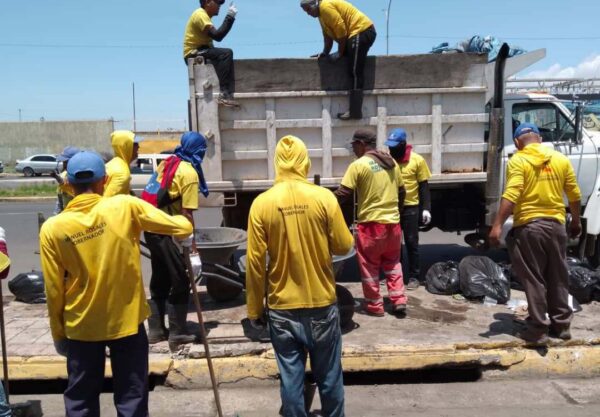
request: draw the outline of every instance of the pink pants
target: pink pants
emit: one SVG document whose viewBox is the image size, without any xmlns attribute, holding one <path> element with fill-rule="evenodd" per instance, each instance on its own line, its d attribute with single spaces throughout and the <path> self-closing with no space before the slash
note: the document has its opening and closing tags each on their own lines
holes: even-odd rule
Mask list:
<svg viewBox="0 0 600 417">
<path fill-rule="evenodd" d="M 379 281 L 380 271 L 383 270 L 386 280 L 389 298 L 393 305 L 403 304 L 407 303 L 400 260 L 400 256 L 402 232 L 399 224 L 382 224 L 372 222 L 358 224 L 356 242 L 357 256 L 361 277 L 366 309 L 373 313 L 382 313 L 384 304 L 379 288 Z"/>
</svg>

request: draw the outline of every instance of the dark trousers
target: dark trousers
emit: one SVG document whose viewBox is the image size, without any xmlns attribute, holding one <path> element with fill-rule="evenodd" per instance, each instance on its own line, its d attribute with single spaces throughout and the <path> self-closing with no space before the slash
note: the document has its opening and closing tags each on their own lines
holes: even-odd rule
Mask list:
<svg viewBox="0 0 600 417">
<path fill-rule="evenodd" d="M 547 219 L 541 219 L 516 228 L 512 229 L 507 238 L 507 244 L 512 264 L 513 271 L 520 280 L 527 296 L 529 317 L 528 323 L 533 329 L 542 333 L 547 332 L 550 325 L 558 331 L 569 328 L 572 317 L 572 311 L 568 304 L 568 271 L 566 262 L 567 236 L 565 226 L 556 221 Z M 546 314 L 550 316 L 550 320 L 546 319 Z"/>
<path fill-rule="evenodd" d="M 401 256 L 401 261 L 403 265 L 407 265 L 408 272 L 405 276 L 405 284 L 411 279 L 419 279 L 420 275 L 419 256 L 419 215 L 420 213 L 419 206 L 405 206 L 402 211 L 401 216 L 401 225 L 407 257 Z"/>
<path fill-rule="evenodd" d="M 210 62 L 214 67 L 219 80 L 222 94 L 226 97 L 232 97 L 235 91 L 235 78 L 234 69 L 233 50 L 226 48 L 201 48 L 190 53 L 186 58 L 186 63 L 188 58 L 200 56 L 212 62 Z"/>
<path fill-rule="evenodd" d="M 155 300 L 167 300 L 172 304 L 188 304 L 190 288 L 189 279 L 187 275 L 183 256 L 172 240 L 171 236 L 161 235 L 145 232 L 145 241 L 150 251 L 151 257 L 152 274 L 150 282 L 150 288 L 151 298 Z"/>
<path fill-rule="evenodd" d="M 113 375 L 114 403 L 119 417 L 148 417 L 148 341 L 144 325 L 140 324 L 137 334 L 114 340 L 94 342 L 88 342 L 72 340 L 67 340 L 67 356 L 68 386 L 64 394 L 66 417 L 100 417 L 99 396 L 102 390 L 105 372 L 105 348 L 109 347 L 111 366 Z"/>
<path fill-rule="evenodd" d="M 353 90 L 362 90 L 364 86 L 364 70 L 368 51 L 375 41 L 376 37 L 376 32 L 374 27 L 372 27 L 348 39 L 346 50 L 346 54 L 349 58 L 349 70 L 353 80 Z"/>
</svg>

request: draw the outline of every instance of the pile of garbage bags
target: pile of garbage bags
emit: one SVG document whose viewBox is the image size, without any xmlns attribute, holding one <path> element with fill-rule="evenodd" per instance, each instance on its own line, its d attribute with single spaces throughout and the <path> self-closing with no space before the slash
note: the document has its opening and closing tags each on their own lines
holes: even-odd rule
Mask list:
<svg viewBox="0 0 600 417">
<path fill-rule="evenodd" d="M 435 263 L 426 273 L 426 287 L 429 292 L 439 295 L 450 295 L 462 293 L 467 299 L 493 299 L 499 304 L 505 304 L 510 298 L 510 289 L 524 290 L 518 278 L 512 271 L 510 263 L 497 263 L 485 256 L 467 256 L 459 263 L 452 261 Z M 585 263 L 573 258 L 568 258 L 569 286 L 569 292 L 578 303 L 585 304 L 594 301 L 600 301 L 600 268 L 595 270 Z"/>
<path fill-rule="evenodd" d="M 17 301 L 19 301 L 30 304 L 35 304 L 46 303 L 46 298 L 44 290 L 44 280 L 42 272 L 38 271 L 33 271 L 19 274 L 8 282 L 8 289 L 14 294 Z"/>
<path fill-rule="evenodd" d="M 493 36 L 482 36 L 476 35 L 459 42 L 451 47 L 447 41 L 433 47 L 431 53 L 444 53 L 455 52 L 488 54 L 488 62 L 492 62 L 496 60 L 499 50 L 503 43 L 497 38 Z M 508 56 L 511 57 L 525 53 L 526 51 L 517 46 L 510 47 Z"/>
</svg>

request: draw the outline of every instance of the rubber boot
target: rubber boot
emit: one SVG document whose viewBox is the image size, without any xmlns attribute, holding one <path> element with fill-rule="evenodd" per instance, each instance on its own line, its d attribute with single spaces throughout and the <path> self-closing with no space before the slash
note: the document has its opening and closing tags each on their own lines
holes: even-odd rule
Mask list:
<svg viewBox="0 0 600 417">
<path fill-rule="evenodd" d="M 166 300 L 159 300 L 149 299 L 148 302 L 151 311 L 151 315 L 148 319 L 148 325 L 149 329 L 148 334 L 148 338 L 149 344 L 155 344 L 168 339 L 168 331 L 165 325 L 165 320 L 164 320 L 166 305 L 165 306 Z"/>
<path fill-rule="evenodd" d="M 187 327 L 187 314 L 188 304 L 175 304 L 167 303 L 167 312 L 169 320 L 169 335 L 168 340 L 170 349 L 173 351 L 178 349 L 179 345 L 183 344 L 196 343 L 200 342 L 200 338 L 196 335 L 189 333 Z"/>
<path fill-rule="evenodd" d="M 348 112 L 338 114 L 338 118 L 341 120 L 362 119 L 363 90 L 358 89 L 350 91 L 349 100 L 349 107 L 350 107 Z"/>
</svg>

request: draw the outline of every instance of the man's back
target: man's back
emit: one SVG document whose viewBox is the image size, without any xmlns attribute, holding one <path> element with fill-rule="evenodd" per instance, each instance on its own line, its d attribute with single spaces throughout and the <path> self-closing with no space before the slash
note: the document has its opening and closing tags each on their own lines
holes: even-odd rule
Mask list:
<svg viewBox="0 0 600 417">
<path fill-rule="evenodd" d="M 140 267 L 139 236 L 141 231 L 150 229 L 156 232 L 174 233 L 181 237 L 188 236 L 193 228 L 185 218 L 172 218 L 139 199 L 128 196 L 118 196 L 110 198 L 103 198 L 96 194 L 83 194 L 74 198 L 69 207 L 59 215 L 51 218 L 43 225 L 40 234 L 40 246 L 53 336 L 58 340 L 66 336 L 71 339 L 90 341 L 114 339 L 136 333 L 139 325 L 148 315 Z M 53 334 L 62 330 L 66 334 Z"/>
<path fill-rule="evenodd" d="M 339 39 L 344 36 L 348 38 L 354 36 L 374 25 L 368 17 L 349 2 L 342 0 L 323 0 L 320 5 L 320 21 L 325 33 L 333 39 Z"/>
</svg>

